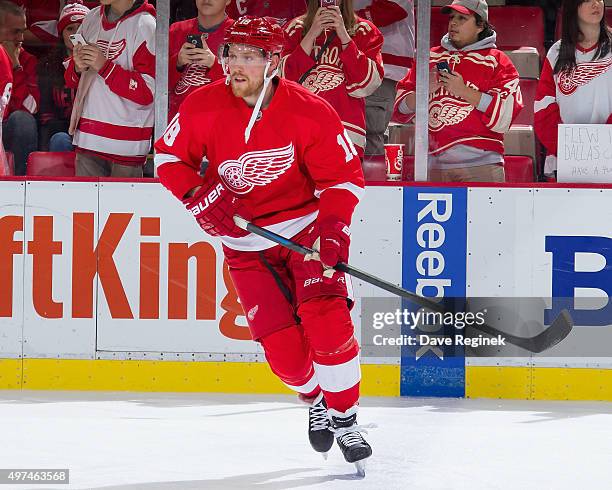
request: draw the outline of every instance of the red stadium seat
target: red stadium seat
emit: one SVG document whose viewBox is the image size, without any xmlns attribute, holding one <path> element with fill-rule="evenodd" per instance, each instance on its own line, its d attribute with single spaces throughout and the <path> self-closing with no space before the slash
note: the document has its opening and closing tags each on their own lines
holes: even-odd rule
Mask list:
<svg viewBox="0 0 612 490">
<path fill-rule="evenodd" d="M 505 181 L 511 183 L 530 183 L 535 181 L 535 177 L 533 161 L 530 157 L 522 156 L 504 156 L 505 164 L 504 163 Z"/>
<path fill-rule="evenodd" d="M 26 167 L 26 176 L 50 176 L 71 177 L 75 176 L 75 152 L 34 152 L 29 155 Z"/>
<path fill-rule="evenodd" d="M 520 79 L 520 86 L 523 99 L 523 108 L 514 121 L 513 124 L 524 125 L 529 125 L 533 126 L 534 122 L 534 106 L 535 98 L 538 82 L 537 80 L 527 79 Z"/>
</svg>

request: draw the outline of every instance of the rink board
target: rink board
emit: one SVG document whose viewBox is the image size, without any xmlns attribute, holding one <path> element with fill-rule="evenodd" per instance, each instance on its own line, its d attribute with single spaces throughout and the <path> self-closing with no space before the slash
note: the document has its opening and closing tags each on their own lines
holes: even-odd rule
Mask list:
<svg viewBox="0 0 612 490">
<path fill-rule="evenodd" d="M 0 182 L 0 281 L 13 277 L 0 288 L 0 388 L 12 388 L 168 391 L 287 392 L 266 367 L 261 349 L 248 338 L 245 319 L 223 265 L 220 244 L 204 235 L 178 202 L 155 182 L 120 182 L 109 179 L 70 182 L 14 179 Z M 453 283 L 452 295 L 549 296 L 572 281 L 571 272 L 593 281 L 575 293 L 610 296 L 611 260 L 612 189 L 604 188 L 427 187 L 370 186 L 353 222 L 352 264 L 413 290 L 420 277 L 415 271 L 416 236 L 419 194 L 453 195 L 453 219 L 443 223 L 448 236 L 445 273 Z M 399 395 L 583 399 L 610 399 L 611 357 L 581 357 L 565 351 L 561 343 L 555 358 L 523 357 L 416 361 L 406 351 L 395 357 L 372 358 L 364 348 L 362 386 L 365 395 Z M 603 342 L 606 336 L 602 320 L 577 313 L 577 319 L 586 318 L 587 325 L 577 325 L 591 342 Z M 355 280 L 356 306 L 352 313 L 359 334 L 361 297 L 389 295 Z M 554 263 L 554 255 L 564 257 L 576 252 L 572 270 Z M 588 253 L 566 247 L 564 237 L 583 237 L 570 246 L 593 245 Z"/>
</svg>

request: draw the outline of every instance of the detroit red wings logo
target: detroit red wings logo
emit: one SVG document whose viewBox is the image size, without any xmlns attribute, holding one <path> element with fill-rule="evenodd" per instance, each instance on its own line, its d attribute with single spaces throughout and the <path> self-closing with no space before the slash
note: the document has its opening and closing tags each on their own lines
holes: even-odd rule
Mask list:
<svg viewBox="0 0 612 490">
<path fill-rule="evenodd" d="M 248 152 L 239 157 L 238 160 L 228 160 L 222 163 L 219 167 L 218 172 L 223 181 L 230 189 L 238 194 L 245 194 L 249 192 L 256 186 L 264 186 L 271 183 L 285 173 L 291 166 L 295 159 L 294 154 L 294 145 L 291 143 L 285 147 L 268 150 Z"/>
<path fill-rule="evenodd" d="M 113 61 L 118 58 L 125 49 L 127 40 L 123 39 L 112 43 L 104 40 L 98 40 L 96 43 L 104 53 L 105 57 L 109 60 Z"/>
<path fill-rule="evenodd" d="M 607 72 L 612 65 L 612 57 L 603 60 L 581 63 L 575 67 L 571 72 L 562 72 L 558 79 L 558 87 L 562 94 L 567 96 L 573 94 L 579 87 L 587 84 L 599 76 Z"/>
<path fill-rule="evenodd" d="M 431 131 L 439 131 L 445 127 L 458 124 L 467 118 L 473 109 L 473 106 L 466 102 L 460 102 L 453 98 L 445 97 L 430 103 L 429 112 L 429 127 Z"/>
<path fill-rule="evenodd" d="M 208 69 L 205 65 L 190 64 L 185 73 L 178 82 L 175 89 L 176 95 L 181 95 L 188 91 L 190 87 L 198 87 L 209 83 L 213 80 L 207 77 Z"/>
<path fill-rule="evenodd" d="M 324 66 L 314 70 L 308 76 L 302 85 L 315 94 L 326 91 L 332 90 L 341 85 L 345 79 L 344 73 L 339 68 L 332 68 L 328 66 Z"/>
</svg>

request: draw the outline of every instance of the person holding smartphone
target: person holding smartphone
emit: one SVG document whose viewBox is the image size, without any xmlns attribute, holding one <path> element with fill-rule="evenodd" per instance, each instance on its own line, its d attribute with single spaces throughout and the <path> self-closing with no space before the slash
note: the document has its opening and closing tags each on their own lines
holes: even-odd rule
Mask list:
<svg viewBox="0 0 612 490">
<path fill-rule="evenodd" d="M 450 6 L 443 7 L 442 12 L 449 15 L 448 33 L 442 38 L 441 45 L 430 49 L 429 121 L 429 141 L 430 147 L 429 170 L 430 181 L 472 181 L 503 182 L 505 178 L 503 166 L 504 158 L 504 135 L 523 106 L 518 73 L 511 61 L 504 53 L 495 47 L 496 33 L 488 22 L 488 4 L 483 0 L 454 0 Z M 405 78 L 399 82 L 395 105 L 395 115 L 404 122 L 413 118 L 416 104 L 416 70 L 411 70 Z"/>
<path fill-rule="evenodd" d="M 376 26 L 370 21 L 360 18 L 355 14 L 352 0 L 309 0 L 306 14 L 291 21 L 285 30 L 287 37 L 286 48 L 280 66 L 282 76 L 298 82 L 330 103 L 340 116 L 346 131 L 357 150 L 360 158 L 363 158 L 366 141 L 365 98 L 370 95 L 381 85 L 384 75 L 381 49 L 383 44 L 383 36 Z"/>
<path fill-rule="evenodd" d="M 195 89 L 208 84 L 223 77 L 223 70 L 216 56 L 217 51 L 224 38 L 227 29 L 233 25 L 234 20 L 228 17 L 225 10 L 231 0 L 194 0 L 198 13 L 197 17 L 174 23 L 170 28 L 169 37 L 169 119 L 174 116 L 185 97 Z"/>
</svg>

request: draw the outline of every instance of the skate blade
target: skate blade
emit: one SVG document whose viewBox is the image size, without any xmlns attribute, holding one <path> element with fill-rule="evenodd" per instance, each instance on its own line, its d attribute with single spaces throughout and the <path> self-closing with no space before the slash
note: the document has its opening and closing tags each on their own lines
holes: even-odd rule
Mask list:
<svg viewBox="0 0 612 490">
<path fill-rule="evenodd" d="M 363 479 L 366 475 L 366 459 L 365 459 L 355 462 L 354 463 L 355 467 L 357 471 L 357 475 Z"/>
</svg>

